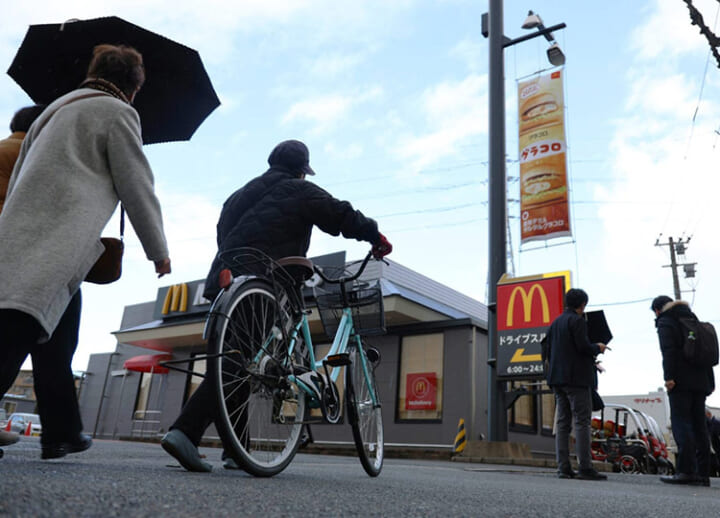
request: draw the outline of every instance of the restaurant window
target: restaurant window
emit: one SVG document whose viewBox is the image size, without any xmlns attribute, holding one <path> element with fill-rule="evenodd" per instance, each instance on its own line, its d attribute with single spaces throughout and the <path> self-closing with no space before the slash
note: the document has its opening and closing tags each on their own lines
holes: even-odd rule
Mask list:
<svg viewBox="0 0 720 518">
<path fill-rule="evenodd" d="M 531 393 L 526 395 L 522 395 L 516 399 L 508 414 L 508 423 L 510 431 L 532 433 L 537 432 L 537 419 L 536 406 L 537 394 Z M 534 389 L 534 382 L 524 381 L 514 381 L 509 383 L 510 391 L 526 389 L 532 392 Z"/>
<path fill-rule="evenodd" d="M 437 334 L 406 336 L 402 338 L 400 364 L 400 374 L 398 388 L 398 401 L 397 412 L 398 420 L 429 420 L 438 421 L 442 419 L 443 383 L 444 340 L 442 332 Z"/>
<path fill-rule="evenodd" d="M 147 409 L 150 391 L 152 376 L 150 373 L 142 372 L 140 376 L 140 381 L 134 410 L 135 416 L 139 413 L 143 414 Z"/>
<path fill-rule="evenodd" d="M 553 393 L 545 393 L 540 395 L 541 405 L 541 431 L 543 435 L 552 435 L 554 429 L 555 407 L 555 399 Z M 544 381 L 541 387 L 544 392 L 550 389 Z"/>
</svg>

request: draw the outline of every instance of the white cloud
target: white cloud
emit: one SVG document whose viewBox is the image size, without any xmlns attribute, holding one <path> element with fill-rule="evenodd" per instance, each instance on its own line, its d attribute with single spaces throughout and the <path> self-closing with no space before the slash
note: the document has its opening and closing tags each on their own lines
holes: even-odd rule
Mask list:
<svg viewBox="0 0 720 518">
<path fill-rule="evenodd" d="M 670 76 L 654 73 L 649 69 L 644 69 L 642 73 L 630 78 L 631 90 L 627 99 L 626 107 L 636 113 L 652 114 L 654 116 L 664 116 L 679 119 L 686 118 L 692 114 L 697 102 L 697 92 L 699 88 L 695 79 L 686 77 L 681 74 L 675 74 Z"/>
<path fill-rule="evenodd" d="M 401 139 L 397 152 L 401 158 L 411 161 L 414 168 L 422 168 L 439 160 L 457 151 L 459 145 L 471 137 L 486 133 L 488 116 L 487 85 L 487 76 L 473 74 L 459 81 L 446 81 L 431 87 L 422 94 L 419 105 L 426 122 L 421 126 L 428 129 L 424 133 L 406 136 Z"/>
<path fill-rule="evenodd" d="M 336 53 L 323 54 L 315 58 L 309 68 L 309 72 L 314 75 L 327 79 L 346 73 L 350 72 L 366 59 L 366 53 L 354 52 L 356 53 Z"/>
<path fill-rule="evenodd" d="M 476 39 L 466 38 L 456 44 L 450 51 L 450 56 L 455 57 L 462 61 L 468 70 L 474 72 L 487 69 L 487 47 Z"/>
<path fill-rule="evenodd" d="M 339 94 L 319 95 L 293 103 L 281 120 L 285 125 L 297 122 L 309 122 L 314 126 L 310 131 L 314 133 L 323 133 L 330 130 L 341 121 L 346 118 L 352 109 L 363 103 L 375 100 L 382 95 L 382 89 L 378 87 L 371 87 L 353 94 Z"/>
<path fill-rule="evenodd" d="M 364 151 L 364 146 L 358 142 L 353 142 L 347 145 L 340 145 L 334 142 L 329 142 L 324 147 L 324 152 L 333 160 L 338 160 L 347 161 L 356 159 L 362 156 Z"/>
<path fill-rule="evenodd" d="M 637 50 L 639 59 L 656 60 L 656 64 L 663 65 L 663 59 L 670 58 L 689 51 L 707 50 L 707 42 L 704 36 L 698 34 L 698 27 L 691 25 L 689 12 L 685 3 L 679 1 L 655 0 L 654 5 L 648 8 L 648 17 L 646 22 L 638 27 L 632 38 L 632 45 Z M 698 8 L 703 16 L 705 24 L 713 28 L 718 6 L 717 1 L 707 0 L 693 0 L 693 4 Z"/>
<path fill-rule="evenodd" d="M 347 114 L 353 101 L 350 97 L 339 95 L 331 95 L 300 101 L 292 105 L 281 121 L 286 124 L 299 120 L 311 121 L 315 125 L 316 131 L 322 131 L 327 129 Z"/>
</svg>

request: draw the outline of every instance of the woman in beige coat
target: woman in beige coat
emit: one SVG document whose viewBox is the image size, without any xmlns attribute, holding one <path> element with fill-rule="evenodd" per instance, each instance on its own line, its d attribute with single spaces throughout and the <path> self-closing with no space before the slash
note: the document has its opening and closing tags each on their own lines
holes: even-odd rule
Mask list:
<svg viewBox="0 0 720 518">
<path fill-rule="evenodd" d="M 159 201 L 154 194 L 153 176 L 142 148 L 139 118 L 131 103 L 145 79 L 141 55 L 132 48 L 102 45 L 95 48 L 87 79 L 80 88 L 58 99 L 48 106 L 27 134 L 11 179 L 4 209 L 0 217 L 0 378 L 0 394 L 5 393 L 28 353 L 32 355 L 35 387 L 42 424 L 42 458 L 55 458 L 87 449 L 91 443 L 90 437 L 83 434 L 70 364 L 77 344 L 81 307 L 80 284 L 103 250 L 99 235 L 121 201 L 149 259 L 160 276 L 171 272 Z"/>
</svg>

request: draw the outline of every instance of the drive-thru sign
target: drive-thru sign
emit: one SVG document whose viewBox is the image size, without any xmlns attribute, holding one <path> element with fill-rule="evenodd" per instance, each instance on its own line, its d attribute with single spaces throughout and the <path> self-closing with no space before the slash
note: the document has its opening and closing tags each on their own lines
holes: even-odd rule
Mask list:
<svg viewBox="0 0 720 518">
<path fill-rule="evenodd" d="M 524 379 L 543 376 L 543 364 L 541 356 L 541 343 L 551 322 L 563 312 L 563 301 L 569 274 L 564 273 L 550 274 L 519 278 L 504 278 L 497 284 L 497 327 L 498 331 L 497 350 L 497 372 L 499 377 Z"/>
</svg>

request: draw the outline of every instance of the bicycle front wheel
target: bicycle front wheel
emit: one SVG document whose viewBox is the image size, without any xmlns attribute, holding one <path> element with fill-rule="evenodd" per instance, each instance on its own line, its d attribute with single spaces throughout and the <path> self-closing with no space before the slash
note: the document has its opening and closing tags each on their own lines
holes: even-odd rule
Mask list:
<svg viewBox="0 0 720 518">
<path fill-rule="evenodd" d="M 378 476 L 382 468 L 384 455 L 384 445 L 382 415 L 380 402 L 374 372 L 374 367 L 368 359 L 364 350 L 356 345 L 351 345 L 348 351 L 351 364 L 346 367 L 346 393 L 348 416 L 352 429 L 354 440 L 359 457 L 363 467 L 369 476 L 373 477 Z"/>
<path fill-rule="evenodd" d="M 218 406 L 216 426 L 226 452 L 246 471 L 252 475 L 266 477 L 275 475 L 285 469 L 296 453 L 300 442 L 306 406 L 304 393 L 287 380 L 293 365 L 289 354 L 286 331 L 292 324 L 292 313 L 285 303 L 287 296 L 277 296 L 271 285 L 258 279 L 232 287 L 226 299 L 216 308 L 215 325 L 211 335 L 208 374 L 216 391 Z"/>
</svg>

